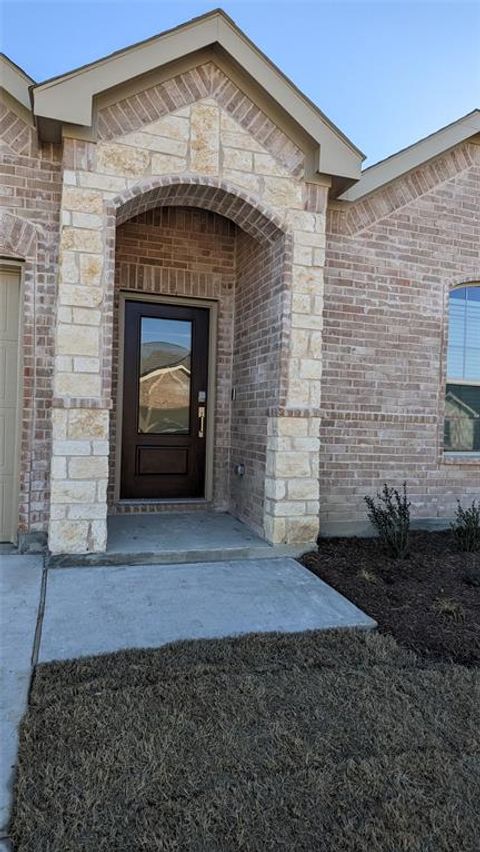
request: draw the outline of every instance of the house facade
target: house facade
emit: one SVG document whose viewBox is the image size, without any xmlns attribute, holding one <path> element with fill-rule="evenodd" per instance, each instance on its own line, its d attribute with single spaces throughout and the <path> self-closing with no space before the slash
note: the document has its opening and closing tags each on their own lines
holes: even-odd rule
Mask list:
<svg viewBox="0 0 480 852">
<path fill-rule="evenodd" d="M 2 61 L 2 207 L 0 229 L 0 350 L 3 354 L 3 459 L 0 474 L 1 538 L 22 544 L 46 539 L 51 553 L 86 553 L 106 550 L 108 515 L 134 512 L 229 511 L 273 544 L 310 544 L 320 534 L 351 534 L 365 531 L 363 496 L 388 483 L 407 482 L 416 514 L 426 522 L 447 523 L 458 500 L 480 497 L 480 115 L 476 112 L 362 173 L 363 154 L 219 11 L 62 76 L 36 84 L 6 57 Z"/>
</svg>

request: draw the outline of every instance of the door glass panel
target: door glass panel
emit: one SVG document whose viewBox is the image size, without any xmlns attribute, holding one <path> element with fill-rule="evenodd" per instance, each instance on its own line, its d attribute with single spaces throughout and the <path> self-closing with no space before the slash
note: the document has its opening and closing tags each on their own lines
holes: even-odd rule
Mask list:
<svg viewBox="0 0 480 852">
<path fill-rule="evenodd" d="M 140 351 L 138 432 L 152 434 L 188 434 L 190 427 L 190 399 L 192 324 L 190 321 L 142 317 L 140 328 Z"/>
</svg>

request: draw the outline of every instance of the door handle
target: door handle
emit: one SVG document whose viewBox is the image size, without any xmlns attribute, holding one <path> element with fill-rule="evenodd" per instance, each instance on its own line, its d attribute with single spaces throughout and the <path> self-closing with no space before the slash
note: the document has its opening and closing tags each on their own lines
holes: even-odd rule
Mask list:
<svg viewBox="0 0 480 852">
<path fill-rule="evenodd" d="M 200 438 L 204 438 L 205 415 L 205 406 L 199 406 L 198 411 L 199 422 L 199 426 L 198 437 Z"/>
</svg>

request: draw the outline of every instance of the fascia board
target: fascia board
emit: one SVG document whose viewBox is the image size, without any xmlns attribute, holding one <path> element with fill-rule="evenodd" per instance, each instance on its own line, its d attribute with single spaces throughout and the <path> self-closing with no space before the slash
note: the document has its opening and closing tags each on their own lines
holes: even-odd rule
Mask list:
<svg viewBox="0 0 480 852">
<path fill-rule="evenodd" d="M 23 106 L 31 113 L 31 104 L 29 94 L 29 87 L 34 81 L 12 63 L 5 56 L 0 55 L 0 85 L 5 89 L 7 93 Z"/>
<path fill-rule="evenodd" d="M 40 84 L 33 89 L 35 114 L 66 123 L 88 126 L 92 125 L 93 98 L 99 93 L 121 84 L 130 79 L 147 73 L 156 67 L 161 66 L 193 51 L 207 46 L 217 40 L 217 19 L 211 18 L 193 24 L 187 29 L 176 30 L 141 45 L 126 50 L 65 76 Z"/>
<path fill-rule="evenodd" d="M 480 132 L 480 111 L 476 110 L 463 118 L 381 162 L 366 169 L 358 182 L 341 195 L 339 200 L 344 201 L 354 202 L 420 166 L 429 160 L 443 153 Z"/>
</svg>

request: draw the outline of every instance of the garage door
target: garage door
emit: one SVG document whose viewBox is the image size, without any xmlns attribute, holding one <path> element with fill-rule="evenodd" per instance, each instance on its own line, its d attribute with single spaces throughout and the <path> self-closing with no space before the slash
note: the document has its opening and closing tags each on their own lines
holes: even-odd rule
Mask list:
<svg viewBox="0 0 480 852">
<path fill-rule="evenodd" d="M 17 434 L 17 407 L 19 395 L 19 369 L 18 365 L 19 353 L 19 316 L 20 282 L 19 273 L 13 270 L 0 269 L 0 541 L 13 541 L 16 535 L 17 517 L 17 495 L 16 466 L 18 439 Z"/>
</svg>

